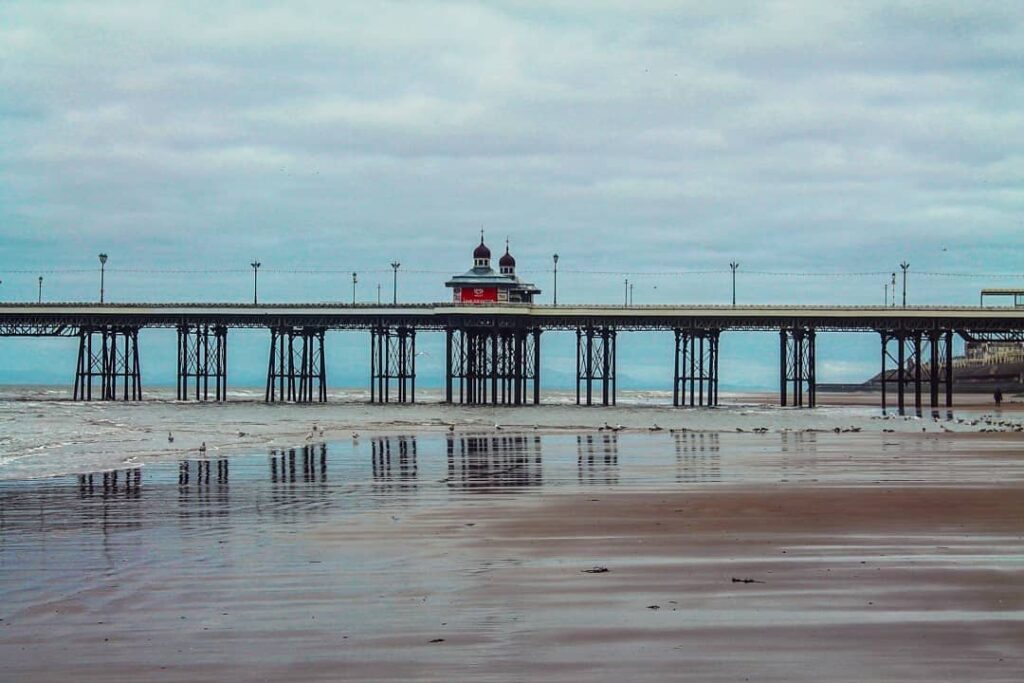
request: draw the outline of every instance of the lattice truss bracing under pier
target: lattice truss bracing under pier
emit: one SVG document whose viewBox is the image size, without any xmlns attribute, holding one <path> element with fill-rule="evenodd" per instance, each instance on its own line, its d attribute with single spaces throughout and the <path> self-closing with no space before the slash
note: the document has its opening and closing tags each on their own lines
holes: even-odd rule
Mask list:
<svg viewBox="0 0 1024 683">
<path fill-rule="evenodd" d="M 810 328 L 795 327 L 782 329 L 780 333 L 780 402 L 781 406 L 806 407 L 816 407 L 816 337 L 815 330 Z"/>
<path fill-rule="evenodd" d="M 928 385 L 929 403 L 932 410 L 937 410 L 942 402 L 947 409 L 951 409 L 953 400 L 953 348 L 954 334 L 952 330 L 899 330 L 880 332 L 882 342 L 880 383 L 883 412 L 887 410 L 889 393 L 895 389 L 898 414 L 905 415 L 908 391 L 913 391 L 914 407 L 918 415 L 922 413 L 924 383 Z"/>
<path fill-rule="evenodd" d="M 540 329 L 453 328 L 447 330 L 446 349 L 446 401 L 470 404 L 521 405 L 528 403 L 539 404 L 540 376 Z"/>
<path fill-rule="evenodd" d="M 603 406 L 616 405 L 616 331 L 609 327 L 588 327 L 576 329 L 577 346 L 576 363 L 576 404 L 590 406 L 595 404 L 595 383 L 600 391 L 600 401 Z"/>
<path fill-rule="evenodd" d="M 284 327 L 271 329 L 271 341 L 265 398 L 267 402 L 287 401 L 300 403 L 327 402 L 327 387 L 324 351 L 325 329 L 309 327 Z"/>
<path fill-rule="evenodd" d="M 79 348 L 73 393 L 74 400 L 142 400 L 141 374 L 138 347 L 138 327 L 101 327 L 97 328 L 82 328 L 79 333 Z"/>
<path fill-rule="evenodd" d="M 675 329 L 675 338 L 673 401 L 673 406 L 718 406 L 719 348 L 720 330 L 711 330 Z"/>
<path fill-rule="evenodd" d="M 178 326 L 177 400 L 209 400 L 212 380 L 214 400 L 219 401 L 226 401 L 227 379 L 227 328 L 223 326 L 195 325 L 184 325 Z"/>
<path fill-rule="evenodd" d="M 411 403 L 415 401 L 416 360 L 415 329 L 403 327 L 397 328 L 378 327 L 371 329 L 371 360 L 370 387 L 372 403 Z"/>
</svg>

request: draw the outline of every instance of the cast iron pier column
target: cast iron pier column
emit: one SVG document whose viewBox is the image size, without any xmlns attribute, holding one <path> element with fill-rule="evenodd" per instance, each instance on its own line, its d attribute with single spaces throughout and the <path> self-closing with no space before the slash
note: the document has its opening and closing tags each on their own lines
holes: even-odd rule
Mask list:
<svg viewBox="0 0 1024 683">
<path fill-rule="evenodd" d="M 577 404 L 591 406 L 595 401 L 594 390 L 597 383 L 601 395 L 600 400 L 602 406 L 616 405 L 616 331 L 610 327 L 588 327 L 576 329 L 577 343 L 577 360 L 576 383 Z"/>
<path fill-rule="evenodd" d="M 93 400 L 94 397 L 101 400 L 142 400 L 141 373 L 138 346 L 138 327 L 122 327 L 104 326 L 82 328 L 79 332 L 79 348 L 73 392 L 74 400 Z"/>
<path fill-rule="evenodd" d="M 814 328 L 793 327 L 780 330 L 780 405 L 785 406 L 812 408 L 816 406 L 816 372 L 815 343 L 816 337 Z"/>
<path fill-rule="evenodd" d="M 327 402 L 326 366 L 324 353 L 325 329 L 317 327 L 282 327 L 271 328 L 271 340 L 265 397 L 266 402 L 294 402 L 298 403 Z"/>
<path fill-rule="evenodd" d="M 718 406 L 719 330 L 689 329 L 675 329 L 674 333 L 675 337 L 673 398 L 673 406 Z"/>
<path fill-rule="evenodd" d="M 948 410 L 953 406 L 953 330 L 906 330 L 880 330 L 882 346 L 879 381 L 881 390 L 881 406 L 884 414 L 888 409 L 889 387 L 895 384 L 898 415 L 906 414 L 907 391 L 913 389 L 915 413 L 920 416 L 923 412 L 923 386 L 927 381 L 929 402 L 933 415 L 937 416 L 939 409 L 943 403 Z M 889 347 L 895 342 L 895 352 Z M 888 366 L 891 361 L 894 367 L 891 371 Z"/>
<path fill-rule="evenodd" d="M 209 400 L 212 377 L 214 401 L 226 401 L 227 377 L 227 328 L 223 326 L 181 324 L 178 329 L 177 399 L 204 401 Z"/>
<path fill-rule="evenodd" d="M 391 328 L 382 326 L 371 329 L 371 350 L 370 397 L 371 403 L 415 403 L 416 358 L 415 341 L 415 329 L 405 327 Z"/>
<path fill-rule="evenodd" d="M 540 329 L 481 327 L 453 327 L 446 330 L 446 373 L 445 396 L 447 402 L 469 404 L 513 405 L 540 404 Z"/>
</svg>

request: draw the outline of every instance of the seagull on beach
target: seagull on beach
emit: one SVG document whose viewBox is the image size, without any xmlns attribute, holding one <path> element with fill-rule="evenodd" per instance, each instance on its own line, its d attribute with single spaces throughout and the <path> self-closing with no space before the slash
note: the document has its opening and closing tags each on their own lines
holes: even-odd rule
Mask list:
<svg viewBox="0 0 1024 683">
<path fill-rule="evenodd" d="M 353 431 L 352 436 L 353 441 L 357 441 L 359 439 L 359 435 L 358 432 L 354 432 Z"/>
<path fill-rule="evenodd" d="M 205 442 L 206 441 L 202 442 L 199 448 L 199 452 L 205 454 L 207 450 L 207 447 Z"/>
<path fill-rule="evenodd" d="M 662 431 L 663 428 L 661 427 L 656 423 L 655 423 L 648 429 L 651 431 Z"/>
<path fill-rule="evenodd" d="M 172 433 L 170 432 L 168 432 L 168 441 L 169 443 L 173 443 L 174 441 L 174 437 Z"/>
</svg>

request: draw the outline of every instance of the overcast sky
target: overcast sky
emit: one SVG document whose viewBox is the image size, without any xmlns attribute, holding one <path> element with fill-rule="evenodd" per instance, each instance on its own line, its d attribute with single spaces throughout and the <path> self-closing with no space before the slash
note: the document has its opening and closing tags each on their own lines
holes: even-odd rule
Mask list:
<svg viewBox="0 0 1024 683">
<path fill-rule="evenodd" d="M 348 300 L 353 270 L 360 271 L 359 299 L 375 299 L 378 281 L 390 288 L 390 260 L 402 262 L 401 299 L 441 300 L 445 276 L 466 269 L 481 226 L 496 252 L 509 236 L 521 270 L 550 294 L 550 254 L 559 252 L 559 296 L 564 301 L 620 301 L 628 272 L 637 302 L 727 302 L 729 260 L 740 261 L 740 301 L 882 303 L 884 283 L 902 258 L 911 262 L 911 303 L 974 303 L 979 287 L 1020 285 L 1024 222 L 1024 2 L 1003 2 L 597 2 L 417 3 L 338 2 L 5 2 L 0 13 L 0 299 L 35 299 L 39 273 L 48 299 L 79 300 L 97 296 L 96 253 L 109 252 L 108 293 L 115 300 L 243 300 L 252 295 L 248 261 L 260 259 L 264 300 Z M 849 273 L 825 278 L 754 273 Z M 977 278 L 922 273 L 979 273 Z"/>
</svg>

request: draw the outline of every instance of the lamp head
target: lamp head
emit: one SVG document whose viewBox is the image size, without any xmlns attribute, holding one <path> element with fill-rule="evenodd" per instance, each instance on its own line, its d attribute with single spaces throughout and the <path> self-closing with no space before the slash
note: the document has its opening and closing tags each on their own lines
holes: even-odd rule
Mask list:
<svg viewBox="0 0 1024 683">
<path fill-rule="evenodd" d="M 98 257 L 100 261 L 101 265 L 105 265 L 108 259 L 108 255 L 105 253 L 99 253 Z"/>
</svg>

